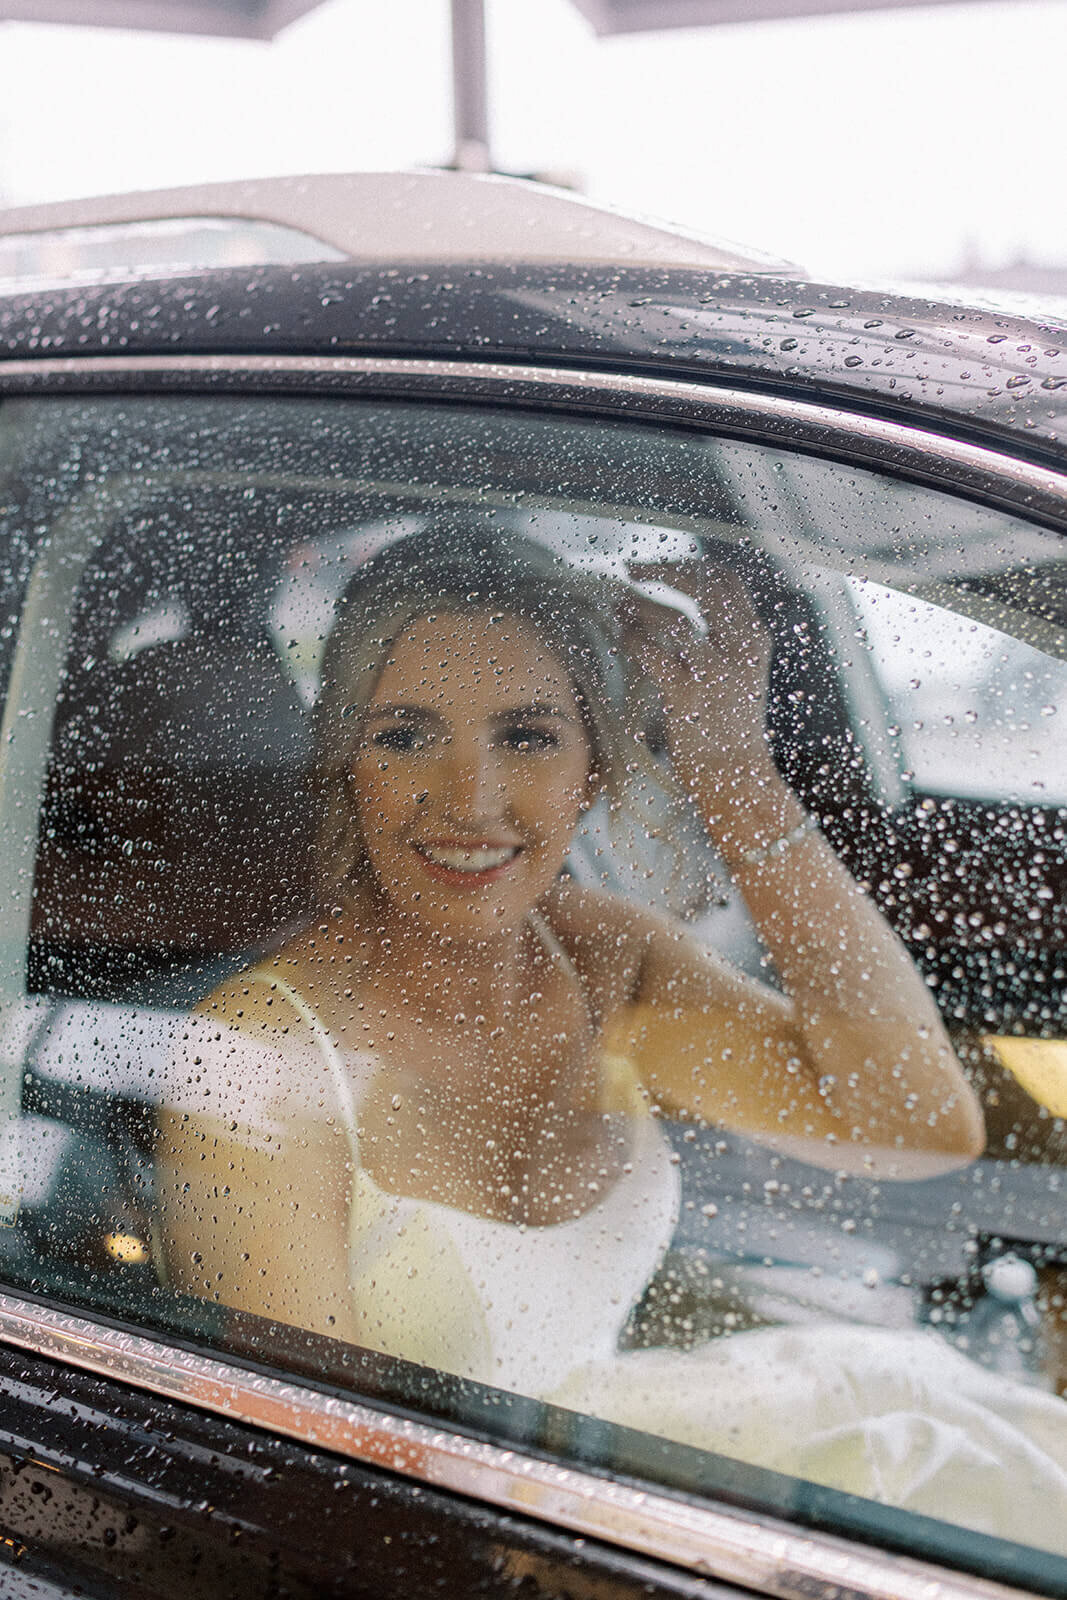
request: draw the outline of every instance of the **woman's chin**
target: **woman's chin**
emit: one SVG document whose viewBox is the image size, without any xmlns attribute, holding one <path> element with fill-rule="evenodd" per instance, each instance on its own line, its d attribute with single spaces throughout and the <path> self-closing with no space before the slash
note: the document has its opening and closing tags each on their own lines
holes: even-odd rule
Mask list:
<svg viewBox="0 0 1067 1600">
<path fill-rule="evenodd" d="M 520 905 L 511 905 L 481 889 L 475 894 L 450 887 L 446 893 L 423 888 L 403 894 L 394 892 L 387 896 L 388 903 L 404 920 L 409 931 L 417 930 L 421 934 L 467 942 L 498 941 L 519 927 L 531 908 L 524 902 Z"/>
</svg>

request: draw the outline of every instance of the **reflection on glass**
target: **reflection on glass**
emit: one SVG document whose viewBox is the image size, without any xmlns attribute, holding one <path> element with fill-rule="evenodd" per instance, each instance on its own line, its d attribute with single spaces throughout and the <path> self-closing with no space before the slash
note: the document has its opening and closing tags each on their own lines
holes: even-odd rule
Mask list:
<svg viewBox="0 0 1067 1600">
<path fill-rule="evenodd" d="M 30 961 L 8 960 L 0 1054 L 22 1081 L 23 1184 L 0 1242 L 7 1277 L 133 1319 L 175 1323 L 208 1341 L 246 1338 L 251 1311 L 258 1360 L 350 1362 L 344 1381 L 369 1382 L 361 1348 L 421 1361 L 427 1403 L 448 1408 L 447 1372 L 715 1451 L 724 1482 L 738 1460 L 1061 1551 L 1067 1494 L 1062 1392 L 1067 1383 L 1062 1226 L 1065 848 L 1049 716 L 1023 717 L 1020 686 L 1062 711 L 1062 590 L 1052 537 L 921 489 L 734 443 L 559 420 L 420 408 L 166 399 L 62 412 L 15 408 L 40 459 L 18 526 L 54 526 L 34 571 L 36 669 L 14 675 L 37 699 L 11 709 L 13 770 L 41 773 L 41 820 L 29 781 L 8 828 L 7 903 L 23 894 Z M 544 1411 L 487 1397 L 483 1421 Z"/>
</svg>

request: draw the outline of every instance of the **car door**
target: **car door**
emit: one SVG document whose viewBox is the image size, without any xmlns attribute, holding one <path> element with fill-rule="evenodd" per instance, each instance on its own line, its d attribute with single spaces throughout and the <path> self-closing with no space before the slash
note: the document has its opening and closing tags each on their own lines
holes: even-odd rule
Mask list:
<svg viewBox="0 0 1067 1600">
<path fill-rule="evenodd" d="M 413 1580 L 469 1593 L 503 1583 L 535 1593 L 707 1593 L 723 1583 L 785 1596 L 827 1581 L 881 1594 L 929 1580 L 977 1593 L 994 1584 L 1051 1592 L 1065 1555 L 1054 1522 L 1017 1470 L 1038 1431 L 1055 1432 L 1063 1374 L 1064 802 L 1056 722 L 1064 713 L 1063 475 L 910 426 L 695 384 L 382 360 L 294 359 L 269 382 L 256 362 L 159 360 L 71 374 L 50 394 L 47 365 L 12 380 L 4 404 L 8 683 L 0 798 L 4 853 L 3 1339 L 10 1401 L 0 1490 L 9 1550 L 36 1581 L 171 1588 L 210 1570 L 214 1592 L 410 1592 Z M 551 1398 L 478 1383 L 410 1350 L 358 1348 L 227 1303 L 226 1292 L 181 1293 L 159 1239 L 159 1120 L 179 1060 L 187 1095 L 199 1080 L 185 1046 L 191 1009 L 314 914 L 317 792 L 310 717 L 335 598 L 376 550 L 460 518 L 468 527 L 512 525 L 597 582 L 664 583 L 681 609 L 692 569 L 726 569 L 742 583 L 773 646 L 769 723 L 777 766 L 923 973 L 987 1115 L 991 1142 L 982 1160 L 933 1178 L 871 1173 L 834 1156 L 815 1161 L 749 1127 L 656 1106 L 683 1176 L 678 1224 L 619 1341 L 633 1355 L 693 1357 L 662 1392 L 645 1380 L 607 1397 L 592 1384 Z M 895 1371 L 938 1340 L 966 1358 L 981 1403 L 1027 1414 L 982 1497 L 836 1471 L 822 1437 L 798 1452 L 787 1412 L 759 1399 L 787 1377 L 781 1329 L 815 1340 L 827 1328 L 852 1342 L 897 1336 Z M 653 692 L 626 713 L 647 759 L 618 817 L 592 809 L 574 841 L 567 873 L 610 894 L 671 911 L 708 948 L 774 983 L 773 966 L 730 873 L 668 778 L 661 708 Z M 742 1424 L 721 1425 L 723 1372 L 740 1384 L 744 1352 L 766 1346 L 779 1366 L 738 1391 Z M 674 1040 L 645 1038 L 650 1078 Z M 763 1440 L 744 1437 L 744 1415 L 760 1416 Z M 727 607 L 715 626 L 752 625 Z"/>
</svg>

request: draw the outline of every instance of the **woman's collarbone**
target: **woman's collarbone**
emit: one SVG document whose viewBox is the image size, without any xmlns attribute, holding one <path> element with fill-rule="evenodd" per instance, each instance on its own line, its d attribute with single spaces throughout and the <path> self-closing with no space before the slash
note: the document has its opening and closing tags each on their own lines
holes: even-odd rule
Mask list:
<svg viewBox="0 0 1067 1600">
<path fill-rule="evenodd" d="M 374 1183 L 388 1192 L 443 1204 L 498 1220 L 539 1225 L 570 1219 L 592 1208 L 623 1172 L 630 1153 L 631 1135 L 628 1119 L 590 1103 L 578 1105 L 550 1097 L 525 1103 L 507 1086 L 485 1084 L 478 1096 L 422 1074 L 381 1071 L 365 1104 L 358 1131 L 361 1163 Z"/>
</svg>

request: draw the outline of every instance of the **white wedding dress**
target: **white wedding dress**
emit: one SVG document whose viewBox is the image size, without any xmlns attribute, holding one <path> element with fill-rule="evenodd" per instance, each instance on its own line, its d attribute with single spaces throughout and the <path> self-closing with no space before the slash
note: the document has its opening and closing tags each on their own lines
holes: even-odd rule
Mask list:
<svg viewBox="0 0 1067 1600">
<path fill-rule="evenodd" d="M 670 1243 L 679 1205 L 679 1173 L 658 1124 L 635 1095 L 630 1160 L 622 1176 L 580 1217 L 551 1226 L 522 1226 L 481 1218 L 443 1204 L 390 1194 L 372 1180 L 359 1158 L 359 1099 L 378 1065 L 372 1055 L 344 1057 L 305 998 L 265 966 L 245 974 L 242 981 L 269 984 L 304 1020 L 351 1151 L 350 1286 L 365 1346 L 833 1488 L 1067 1555 L 1067 1404 L 1054 1396 L 980 1369 L 931 1331 L 890 1331 L 839 1323 L 758 1329 L 710 1341 L 693 1350 L 618 1350 L 628 1317 Z M 186 1049 L 196 1051 L 198 1083 L 209 1088 L 214 1056 L 232 1093 L 241 1082 L 242 1114 L 247 1118 L 255 1075 L 277 1076 L 280 1052 L 293 1050 L 295 1028 L 286 1029 L 276 1048 L 240 1035 L 238 1066 L 233 1035 L 214 1045 L 193 1019 Z"/>
</svg>

